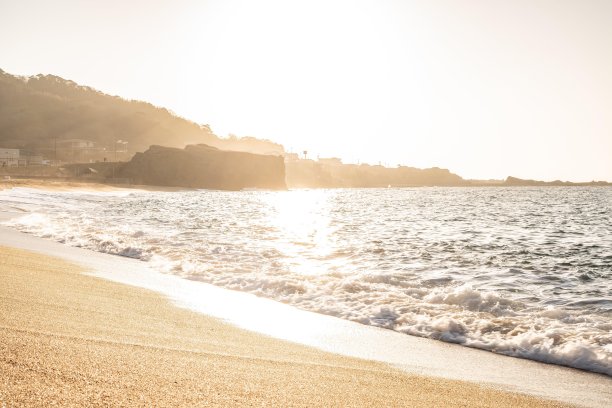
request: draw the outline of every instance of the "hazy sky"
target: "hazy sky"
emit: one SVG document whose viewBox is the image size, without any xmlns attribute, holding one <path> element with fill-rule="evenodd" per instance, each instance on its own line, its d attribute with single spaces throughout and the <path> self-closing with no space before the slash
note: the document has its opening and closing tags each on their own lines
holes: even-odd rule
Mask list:
<svg viewBox="0 0 612 408">
<path fill-rule="evenodd" d="M 502 178 L 508 175 L 531 178 L 581 180 L 612 179 L 612 0 L 450 0 L 294 1 L 282 0 L 242 1 L 238 0 L 54 1 L 0 0 L 0 67 L 9 73 L 27 75 L 49 72 L 124 98 L 147 100 L 197 122 L 210 124 L 217 134 L 251 135 L 276 141 L 295 151 L 309 150 L 311 156 L 341 156 L 345 161 L 446 167 L 467 178 Z"/>
</svg>

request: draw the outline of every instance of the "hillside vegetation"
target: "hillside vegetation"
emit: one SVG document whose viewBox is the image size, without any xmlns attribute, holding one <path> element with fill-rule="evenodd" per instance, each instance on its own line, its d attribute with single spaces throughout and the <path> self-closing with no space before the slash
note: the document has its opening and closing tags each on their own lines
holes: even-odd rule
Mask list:
<svg viewBox="0 0 612 408">
<path fill-rule="evenodd" d="M 130 100 L 112 96 L 54 75 L 16 76 L 0 70 L 0 148 L 16 148 L 25 150 L 27 154 L 66 163 L 89 163 L 112 161 L 128 162 L 137 152 L 144 152 L 154 145 L 182 149 L 189 145 L 207 145 L 222 150 L 281 156 L 285 154 L 283 146 L 265 139 L 230 136 L 223 139 L 214 134 L 208 125 L 201 125 L 180 117 L 168 110 L 146 102 Z M 547 182 L 510 177 L 506 180 L 466 180 L 448 170 L 435 167 L 424 169 L 402 166 L 395 168 L 367 165 L 341 164 L 339 159 L 317 161 L 301 159 L 289 154 L 285 169 L 287 187 L 327 188 L 338 187 L 482 186 L 533 186 L 610 185 L 606 182 L 572 183 L 559 181 Z M 43 177 L 63 171 L 62 176 L 72 172 L 65 169 L 51 170 L 40 166 L 34 169 L 1 167 L 0 175 L 37 175 Z M 87 141 L 84 147 L 72 145 L 74 138 Z M 134 171 L 130 178 L 139 179 L 145 176 Z M 224 171 L 235 171 L 233 167 L 223 167 Z M 226 174 L 214 176 L 222 180 Z M 257 165 L 249 170 L 257 172 Z M 215 156 L 212 152 L 207 158 Z M 239 158 L 248 156 L 234 155 Z"/>
<path fill-rule="evenodd" d="M 212 132 L 208 125 L 201 125 L 177 116 L 168 110 L 145 102 L 122 99 L 53 75 L 39 75 L 28 77 L 15 76 L 0 70 L 0 147 L 27 149 L 51 157 L 56 142 L 71 139 L 84 139 L 94 142 L 97 147 L 113 151 L 117 140 L 127 141 L 126 149 L 132 153 L 147 150 L 152 144 L 181 148 L 189 144 L 203 143 L 223 149 L 244 151 L 266 154 L 282 154 L 284 150 L 281 145 L 253 138 L 220 138 Z"/>
</svg>

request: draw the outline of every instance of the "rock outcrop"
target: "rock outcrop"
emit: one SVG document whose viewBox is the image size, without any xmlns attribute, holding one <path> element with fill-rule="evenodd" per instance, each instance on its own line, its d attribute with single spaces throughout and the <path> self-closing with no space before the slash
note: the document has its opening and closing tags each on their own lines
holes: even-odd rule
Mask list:
<svg viewBox="0 0 612 408">
<path fill-rule="evenodd" d="M 287 183 L 290 188 L 297 187 L 320 188 L 378 188 L 391 186 L 397 187 L 434 186 L 464 186 L 469 184 L 464 179 L 446 169 L 435 168 L 423 169 L 401 166 L 394 168 L 390 168 L 378 165 L 328 164 L 310 160 L 295 160 L 287 162 Z"/>
<path fill-rule="evenodd" d="M 138 153 L 118 170 L 117 176 L 130 179 L 132 183 L 139 184 L 225 190 L 238 190 L 246 188 L 286 189 L 284 160 L 281 156 L 261 155 L 243 152 L 225 151 L 203 144 L 187 146 L 183 149 L 165 147 L 154 145 L 143 153 Z"/>
<path fill-rule="evenodd" d="M 549 182 L 545 181 L 526 179 L 522 179 L 510 176 L 509 175 L 503 183 L 504 186 L 608 186 L 612 184 L 605 181 L 577 182 L 572 182 L 557 180 Z"/>
</svg>

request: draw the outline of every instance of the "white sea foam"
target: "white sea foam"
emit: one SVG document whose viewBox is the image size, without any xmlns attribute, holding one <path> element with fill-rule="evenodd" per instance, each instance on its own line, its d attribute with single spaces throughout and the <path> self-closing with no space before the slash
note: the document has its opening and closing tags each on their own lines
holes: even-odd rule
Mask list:
<svg viewBox="0 0 612 408">
<path fill-rule="evenodd" d="M 558 364 L 612 375 L 612 189 L 462 189 L 352 190 L 224 193 L 204 191 L 173 193 L 98 194 L 47 192 L 23 189 L 0 192 L 0 199 L 31 212 L 6 223 L 14 228 L 71 245 L 144 260 L 163 272 L 263 296 L 309 310 L 409 334 L 451 342 L 513 356 Z"/>
</svg>

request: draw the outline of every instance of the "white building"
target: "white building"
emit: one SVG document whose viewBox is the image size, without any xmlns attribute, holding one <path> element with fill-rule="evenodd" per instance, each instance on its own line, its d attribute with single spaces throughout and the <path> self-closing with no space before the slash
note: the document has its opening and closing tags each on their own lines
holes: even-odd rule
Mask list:
<svg viewBox="0 0 612 408">
<path fill-rule="evenodd" d="M 63 139 L 56 141 L 55 152 L 56 159 L 73 163 L 80 162 L 90 162 L 93 160 L 99 160 L 110 153 L 104 148 L 96 146 L 94 141 L 82 139 Z M 121 147 L 125 149 L 124 145 L 119 146 L 115 142 L 115 148 Z M 116 154 L 123 153 L 121 150 L 117 149 Z"/>
<path fill-rule="evenodd" d="M 14 149 L 0 148 L 0 167 L 6 167 L 19 166 L 20 162 L 20 149 Z"/>
<path fill-rule="evenodd" d="M 93 141 L 82 139 L 62 139 L 56 141 L 58 148 L 67 149 L 83 150 L 87 149 L 91 149 L 95 148 L 95 144 Z"/>
</svg>

